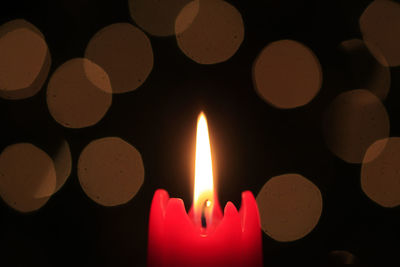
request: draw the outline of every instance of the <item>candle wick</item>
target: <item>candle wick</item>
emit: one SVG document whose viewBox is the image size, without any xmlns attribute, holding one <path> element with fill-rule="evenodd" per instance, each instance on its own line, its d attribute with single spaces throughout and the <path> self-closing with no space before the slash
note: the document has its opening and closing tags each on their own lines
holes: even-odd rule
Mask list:
<svg viewBox="0 0 400 267">
<path fill-rule="evenodd" d="M 203 228 L 207 228 L 207 222 L 206 218 L 205 213 L 206 208 L 209 206 L 209 200 L 207 199 L 204 203 L 203 207 L 202 205 L 201 216 L 201 224 Z"/>
</svg>

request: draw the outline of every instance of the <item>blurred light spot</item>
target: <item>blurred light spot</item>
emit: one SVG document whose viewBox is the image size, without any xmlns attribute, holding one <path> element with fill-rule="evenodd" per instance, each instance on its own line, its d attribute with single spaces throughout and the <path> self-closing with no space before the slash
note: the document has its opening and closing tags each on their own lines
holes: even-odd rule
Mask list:
<svg viewBox="0 0 400 267">
<path fill-rule="evenodd" d="M 175 22 L 175 29 L 178 46 L 184 54 L 196 62 L 202 64 L 213 64 L 225 61 L 232 57 L 236 53 L 244 38 L 244 27 L 241 15 L 235 7 L 225 1 L 217 0 L 197 0 L 189 3 L 182 9 Z"/>
<path fill-rule="evenodd" d="M 393 1 L 382 0 L 380 1 L 372 1 L 363 13 L 359 21 L 361 32 L 366 43 L 371 52 L 382 65 L 396 66 L 400 65 L 400 5 Z M 385 57 L 376 54 L 377 48 L 380 50 Z"/>
<path fill-rule="evenodd" d="M 317 58 L 309 48 L 299 42 L 291 40 L 280 40 L 269 44 L 260 53 L 254 63 L 253 70 L 253 79 L 256 90 L 260 97 L 273 106 L 284 109 L 302 106 L 307 104 L 315 97 L 322 85 L 322 72 L 320 64 Z"/>
<path fill-rule="evenodd" d="M 361 187 L 365 194 L 372 200 L 384 207 L 394 207 L 400 205 L 400 137 L 392 137 L 379 140 L 372 144 L 368 149 L 365 155 L 361 170 Z M 371 154 L 375 155 L 377 150 L 382 151 L 371 161 Z"/>
<path fill-rule="evenodd" d="M 7 99 L 22 99 L 30 97 L 36 94 L 41 88 L 47 77 L 50 68 L 51 60 L 49 50 L 43 35 L 35 26 L 24 20 L 17 19 L 4 24 L 0 28 L 0 97 Z"/>
<path fill-rule="evenodd" d="M 133 198 L 139 190 L 144 181 L 144 167 L 140 153 L 132 146 L 118 137 L 107 137 L 93 141 L 85 147 L 80 156 L 78 162 L 78 175 L 80 183 L 84 191 L 91 199 L 99 204 L 106 206 L 114 206 L 124 204 Z"/>
<path fill-rule="evenodd" d="M 57 178 L 55 192 L 57 192 L 64 184 L 70 175 L 72 166 L 72 159 L 69 145 L 67 141 L 63 140 L 56 153 L 53 158 Z"/>
<path fill-rule="evenodd" d="M 350 73 L 352 85 L 353 88 L 364 88 L 369 90 L 382 100 L 385 99 L 389 91 L 391 80 L 389 68 L 381 65 L 370 53 L 367 47 L 363 41 L 358 39 L 350 39 L 352 40 L 343 41 L 340 45 L 341 50 L 345 53 L 345 65 L 346 71 Z M 377 49 L 375 53 L 379 53 Z"/>
<path fill-rule="evenodd" d="M 358 262 L 356 257 L 351 253 L 347 251 L 341 250 L 334 250 L 336 251 L 331 251 L 329 254 L 329 263 L 332 264 L 340 264 L 355 264 Z"/>
<path fill-rule="evenodd" d="M 179 14 L 179 21 L 177 17 L 177 19 L 175 22 L 175 35 L 180 34 L 184 32 L 187 28 L 189 28 L 198 14 L 199 10 L 199 0 L 195 0 L 190 2 L 190 4 L 185 5 L 182 9 Z"/>
<path fill-rule="evenodd" d="M 47 102 L 50 113 L 57 122 L 66 127 L 73 128 L 80 128 L 90 126 L 95 124 L 102 119 L 112 103 L 111 85 L 107 73 L 97 65 L 86 59 L 80 58 L 76 58 L 66 62 L 57 69 L 53 74 L 48 84 L 47 91 Z"/>
<path fill-rule="evenodd" d="M 95 34 L 89 42 L 85 52 L 85 56 L 103 68 L 110 77 L 113 93 L 122 93 L 132 91 L 136 89 L 145 82 L 153 67 L 153 53 L 150 41 L 146 35 L 139 29 L 128 23 L 117 23 L 108 26 L 102 29 Z"/>
<path fill-rule="evenodd" d="M 26 143 L 19 143 L 8 146 L 4 149 L 0 156 L 0 194 L 4 201 L 11 207 L 22 212 L 28 212 L 36 210 L 43 206 L 54 192 L 56 184 L 56 173 L 52 159 L 43 151 L 32 144 Z"/>
<path fill-rule="evenodd" d="M 149 33 L 156 36 L 167 36 L 175 34 L 174 27 L 175 21 L 177 16 L 181 10 L 187 3 L 191 2 L 191 0 L 170 0 L 166 1 L 154 0 L 129 0 L 129 8 L 130 14 L 133 20 L 143 29 Z"/>
<path fill-rule="evenodd" d="M 284 174 L 270 179 L 262 188 L 258 194 L 256 199 L 260 213 L 261 225 L 263 231 L 272 238 L 281 242 L 285 242 L 297 240 L 302 238 L 311 232 L 317 224 L 322 212 L 322 196 L 317 186 L 304 177 L 298 174 Z"/>
<path fill-rule="evenodd" d="M 361 163 L 368 147 L 375 141 L 388 136 L 390 127 L 388 115 L 385 108 L 379 99 L 373 94 L 366 90 L 362 90 L 358 89 L 342 93 L 336 97 L 327 109 L 324 115 L 323 128 L 326 142 L 329 149 L 337 156 L 347 162 L 352 163 Z"/>
<path fill-rule="evenodd" d="M 376 159 L 381 153 L 385 148 L 388 138 L 384 138 L 376 141 L 370 145 L 367 149 L 362 161 L 363 164 L 368 163 Z"/>
</svg>

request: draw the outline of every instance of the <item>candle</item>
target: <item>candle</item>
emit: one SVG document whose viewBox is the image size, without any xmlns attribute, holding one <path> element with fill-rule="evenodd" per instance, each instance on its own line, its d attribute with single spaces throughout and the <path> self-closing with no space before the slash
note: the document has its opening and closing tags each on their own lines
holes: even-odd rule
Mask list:
<svg viewBox="0 0 400 267">
<path fill-rule="evenodd" d="M 248 266 L 255 267 L 262 266 L 262 247 L 259 214 L 254 195 L 249 191 L 243 192 L 241 206 L 239 212 L 231 202 L 226 203 L 223 215 L 214 190 L 211 154 L 206 117 L 201 113 L 198 119 L 196 141 L 196 151 L 194 197 L 192 208 L 187 214 L 182 199 L 177 198 L 170 198 L 165 190 L 160 189 L 155 192 L 150 211 L 148 253 L 148 266 L 186 266 L 195 267 L 199 266 L 216 267 L 227 266 L 231 267 Z"/>
</svg>

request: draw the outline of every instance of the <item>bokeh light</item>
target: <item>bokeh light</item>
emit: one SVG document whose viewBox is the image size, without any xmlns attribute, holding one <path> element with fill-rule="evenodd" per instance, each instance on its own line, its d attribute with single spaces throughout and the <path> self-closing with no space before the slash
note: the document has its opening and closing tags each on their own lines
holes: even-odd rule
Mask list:
<svg viewBox="0 0 400 267">
<path fill-rule="evenodd" d="M 213 64 L 222 62 L 227 60 L 233 56 L 239 48 L 244 38 L 244 27 L 241 15 L 235 7 L 225 1 L 217 0 L 197 0 L 189 3 L 182 9 L 177 18 L 175 24 L 175 28 L 177 43 L 182 52 L 191 59 L 200 64 Z"/>
<path fill-rule="evenodd" d="M 22 19 L 18 19 L 3 24 L 0 28 L 0 97 L 7 99 L 22 99 L 30 97 L 36 94 L 42 87 L 47 77 L 50 68 L 51 60 L 49 50 L 43 34 L 32 24 Z"/>
<path fill-rule="evenodd" d="M 364 161 L 361 170 L 361 188 L 368 197 L 375 202 L 384 207 L 394 207 L 400 204 L 400 137 L 391 137 L 379 140 L 373 143 L 368 149 L 365 154 Z M 381 153 L 377 153 L 378 150 Z"/>
<path fill-rule="evenodd" d="M 50 113 L 57 122 L 66 127 L 71 128 L 80 128 L 90 126 L 95 124 L 102 119 L 111 105 L 112 100 L 111 87 L 107 73 L 100 67 L 87 59 L 79 58 L 75 58 L 66 62 L 55 71 L 49 81 L 47 89 L 47 103 Z"/>
<path fill-rule="evenodd" d="M 82 188 L 89 198 L 101 205 L 106 206 L 114 206 L 126 203 L 134 197 L 144 182 L 144 168 L 142 158 L 140 152 L 131 145 L 120 138 L 114 137 L 108 137 L 95 140 L 88 144 L 81 153 L 78 162 L 78 177 Z"/>
<path fill-rule="evenodd" d="M 329 253 L 329 261 L 331 266 L 334 264 L 340 265 L 355 264 L 358 262 L 357 258 L 351 253 L 347 251 L 343 250 L 334 250 Z"/>
<path fill-rule="evenodd" d="M 177 35 L 184 32 L 187 28 L 189 28 L 198 14 L 199 13 L 199 9 L 200 3 L 199 5 L 199 0 L 193 0 L 195 1 L 191 1 L 180 10 L 179 15 L 174 22 L 174 31 L 175 35 Z"/>
<path fill-rule="evenodd" d="M 55 190 L 56 184 L 56 171 L 52 159 L 44 151 L 33 145 L 28 143 L 20 143 L 7 146 L 0 155 L 0 194 L 3 200 L 11 207 L 21 212 L 28 212 L 36 210 L 42 207 L 48 200 Z"/>
<path fill-rule="evenodd" d="M 70 149 L 69 145 L 67 141 L 63 140 L 59 146 L 56 153 L 55 154 L 52 158 L 54 163 L 56 174 L 56 179 L 57 177 L 55 192 L 57 192 L 64 184 L 70 175 L 71 174 L 72 164 L 72 158 Z"/>
<path fill-rule="evenodd" d="M 360 28 L 364 39 L 371 52 L 382 65 L 396 66 L 400 66 L 400 4 L 393 1 L 385 0 L 378 1 L 372 1 L 370 5 L 365 10 L 359 20 Z M 380 50 L 384 56 L 384 58 L 375 52 Z"/>
<path fill-rule="evenodd" d="M 259 210 L 262 230 L 268 235 L 277 241 L 283 242 L 294 241 L 302 238 L 311 232 L 317 224 L 321 215 L 323 203 L 320 190 L 310 181 L 301 175 L 292 173 L 276 176 L 267 181 L 258 194 L 256 198 Z"/>
<path fill-rule="evenodd" d="M 296 41 L 290 40 L 279 40 L 271 43 L 264 48 L 255 60 L 253 67 L 253 80 L 256 91 L 261 98 L 275 107 L 283 109 L 293 108 L 305 105 L 311 101 L 316 95 L 320 89 L 322 84 L 322 70 L 319 61 L 313 52 L 306 46 Z"/>
<path fill-rule="evenodd" d="M 176 18 L 179 13 L 184 6 L 193 0 L 170 0 L 166 1 L 152 0 L 129 0 L 129 8 L 130 14 L 132 18 L 142 29 L 151 34 L 157 36 L 165 36 L 174 35 L 175 33 L 174 27 Z"/>
<path fill-rule="evenodd" d="M 88 44 L 85 53 L 85 57 L 102 67 L 108 74 L 112 85 L 113 93 L 123 93 L 135 90 L 145 82 L 153 67 L 153 50 L 149 39 L 140 29 L 128 23 L 116 23 L 103 28 L 94 35 Z"/>
<path fill-rule="evenodd" d="M 388 137 L 390 125 L 388 115 L 384 106 L 378 98 L 373 94 L 366 90 L 358 89 L 342 93 L 336 97 L 328 107 L 324 115 L 323 124 L 323 130 L 327 146 L 335 155 L 347 162 L 352 163 L 361 163 L 368 147 L 375 141 L 382 138 Z"/>
<path fill-rule="evenodd" d="M 362 88 L 367 89 L 373 93 L 382 100 L 385 99 L 389 91 L 391 82 L 390 68 L 382 65 L 372 56 L 364 42 L 358 38 L 344 41 L 340 44 L 340 48 L 344 55 L 344 66 L 350 75 L 349 79 L 351 84 L 352 88 Z M 379 53 L 377 49 L 375 53 Z"/>
</svg>

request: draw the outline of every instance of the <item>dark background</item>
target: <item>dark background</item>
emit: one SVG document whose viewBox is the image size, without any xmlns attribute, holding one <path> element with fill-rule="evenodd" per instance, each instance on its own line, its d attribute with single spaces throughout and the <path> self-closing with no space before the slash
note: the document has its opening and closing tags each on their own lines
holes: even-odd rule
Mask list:
<svg viewBox="0 0 400 267">
<path fill-rule="evenodd" d="M 278 243 L 263 233 L 264 266 L 309 265 L 325 266 L 334 261 L 329 253 L 333 250 L 346 250 L 355 255 L 362 266 L 399 266 L 400 232 L 400 208 L 385 209 L 375 204 L 360 189 L 360 164 L 347 164 L 333 155 L 325 145 L 321 127 L 323 110 L 339 92 L 355 88 L 346 88 L 346 82 L 332 74 L 341 69 L 337 61 L 337 46 L 344 40 L 361 37 L 358 19 L 370 1 L 351 1 L 347 0 L 327 1 L 284 0 L 246 1 L 230 1 L 242 15 L 245 27 L 244 41 L 235 55 L 226 62 L 213 65 L 200 65 L 189 59 L 179 50 L 174 37 L 156 37 L 149 35 L 154 52 L 154 68 L 145 83 L 134 92 L 113 96 L 112 106 L 103 119 L 94 126 L 81 129 L 67 129 L 55 122 L 47 110 L 45 92 L 48 79 L 39 93 L 28 99 L 13 101 L 0 99 L 1 150 L 8 145 L 19 142 L 31 142 L 53 154 L 63 137 L 70 143 L 73 160 L 72 173 L 63 188 L 52 197 L 46 205 L 36 212 L 23 214 L 13 210 L 0 200 L 0 266 L 144 266 L 146 259 L 147 229 L 149 209 L 153 193 L 158 188 L 164 188 L 174 197 L 182 197 L 188 209 L 192 198 L 193 154 L 197 114 L 203 109 L 207 115 L 217 174 L 219 200 L 223 204 L 230 200 L 239 208 L 241 192 L 248 189 L 256 195 L 267 180 L 273 176 L 291 172 L 300 173 L 315 183 L 321 190 L 324 203 L 321 219 L 315 229 L 304 238 L 294 242 Z M 26 19 L 40 29 L 46 38 L 52 58 L 50 76 L 59 65 L 72 58 L 84 56 L 84 51 L 89 40 L 100 29 L 115 22 L 131 22 L 127 1 L 61 1 L 1 1 L 0 24 L 18 18 Z M 309 46 L 319 58 L 324 74 L 323 85 L 318 95 L 306 106 L 289 110 L 279 110 L 269 105 L 256 95 L 252 82 L 252 64 L 262 48 L 270 42 L 281 39 L 295 39 Z M 93 139 L 117 135 L 134 146 L 141 152 L 145 168 L 145 182 L 137 195 L 125 205 L 109 208 L 98 205 L 84 194 L 77 178 L 76 164 L 81 151 Z M 385 103 L 391 123 L 390 136 L 400 136 L 400 114 L 398 109 L 400 78 L 399 68 L 391 68 L 391 89 Z"/>
</svg>

